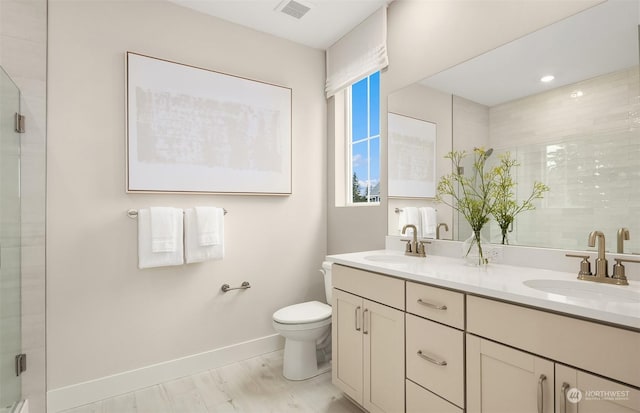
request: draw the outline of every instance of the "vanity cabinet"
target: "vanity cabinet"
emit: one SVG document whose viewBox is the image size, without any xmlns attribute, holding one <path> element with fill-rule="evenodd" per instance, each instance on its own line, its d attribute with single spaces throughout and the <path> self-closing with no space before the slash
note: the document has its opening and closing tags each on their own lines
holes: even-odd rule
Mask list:
<svg viewBox="0 0 640 413">
<path fill-rule="evenodd" d="M 333 313 L 332 332 L 332 343 L 333 359 L 332 382 L 349 397 L 372 413 L 395 413 L 405 411 L 404 382 L 404 331 L 405 323 L 404 302 L 404 281 L 368 272 L 340 266 L 334 266 L 332 272 L 333 278 L 332 309 Z"/>
<path fill-rule="evenodd" d="M 333 266 L 333 321 L 332 325 L 333 353 L 333 383 L 368 412 L 447 413 L 605 413 L 640 412 L 640 331 L 552 312 L 537 308 L 384 275 L 337 264 Z M 582 400 L 574 402 L 581 394 Z"/>
<path fill-rule="evenodd" d="M 592 413 L 640 412 L 640 393 L 637 389 L 620 384 L 624 382 L 637 387 L 640 379 L 640 333 L 620 328 L 479 297 L 467 295 L 467 319 L 466 350 L 467 372 L 467 412 L 501 412 L 517 411 L 528 412 L 553 412 L 562 413 Z M 580 390 L 584 398 L 577 403 L 565 402 L 565 393 L 574 388 Z M 617 401 L 601 397 L 602 392 L 625 392 Z"/>
<path fill-rule="evenodd" d="M 555 373 L 556 413 L 625 413 L 640 412 L 640 391 L 631 387 L 567 366 L 560 364 L 556 364 Z"/>
<path fill-rule="evenodd" d="M 467 334 L 466 341 L 467 383 L 467 413 L 495 413 L 504 412 L 535 413 L 554 412 L 554 362 L 481 338 Z"/>
</svg>

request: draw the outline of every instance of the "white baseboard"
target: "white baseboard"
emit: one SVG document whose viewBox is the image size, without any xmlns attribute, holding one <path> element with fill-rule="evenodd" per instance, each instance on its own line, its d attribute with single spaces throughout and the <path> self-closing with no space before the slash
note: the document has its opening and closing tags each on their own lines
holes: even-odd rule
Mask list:
<svg viewBox="0 0 640 413">
<path fill-rule="evenodd" d="M 207 370 L 212 369 L 281 349 L 284 345 L 284 340 L 277 334 L 260 338 L 177 359 L 93 380 L 51 390 L 47 392 L 47 413 L 53 413 L 87 404 L 161 383 Z"/>
</svg>

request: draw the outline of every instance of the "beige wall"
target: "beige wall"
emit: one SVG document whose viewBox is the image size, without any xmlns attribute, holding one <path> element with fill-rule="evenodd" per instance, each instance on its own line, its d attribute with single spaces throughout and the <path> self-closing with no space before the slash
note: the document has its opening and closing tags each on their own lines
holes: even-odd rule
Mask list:
<svg viewBox="0 0 640 413">
<path fill-rule="evenodd" d="M 44 412 L 45 406 L 45 197 L 46 87 L 47 0 L 1 0 L 0 5 L 0 64 L 21 90 L 21 111 L 26 117 L 26 133 L 21 135 L 21 260 L 22 286 L 22 351 L 27 354 L 28 369 L 22 376 L 22 397 L 29 400 L 30 411 L 34 413 Z"/>
<path fill-rule="evenodd" d="M 47 345 L 49 390 L 273 334 L 271 315 L 280 307 L 310 299 L 323 299 L 323 282 L 318 269 L 326 252 L 326 103 L 323 92 L 324 53 L 160 1 L 55 1 L 49 3 L 49 117 L 47 243 L 48 296 Z M 125 139 L 124 54 L 128 50 L 293 88 L 293 192 L 292 196 L 146 195 L 125 193 Z M 137 270 L 136 221 L 126 217 L 127 208 L 143 208 L 151 205 L 186 207 L 197 205 L 223 206 L 229 211 L 225 223 L 226 257 L 221 261 L 145 270 Z M 253 285 L 250 290 L 225 294 L 219 292 L 222 283 L 238 285 L 246 279 Z"/>
</svg>

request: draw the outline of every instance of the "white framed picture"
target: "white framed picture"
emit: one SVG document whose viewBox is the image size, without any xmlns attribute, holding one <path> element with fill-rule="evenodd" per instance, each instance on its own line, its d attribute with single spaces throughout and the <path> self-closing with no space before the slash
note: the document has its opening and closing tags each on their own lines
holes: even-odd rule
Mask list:
<svg viewBox="0 0 640 413">
<path fill-rule="evenodd" d="M 388 118 L 388 196 L 400 198 L 435 198 L 436 186 L 436 124 L 426 121 L 390 112 Z"/>
<path fill-rule="evenodd" d="M 126 52 L 127 154 L 127 192 L 211 193 L 291 195 L 291 128 L 292 114 L 291 110 L 292 92 L 289 88 L 134 53 Z"/>
</svg>

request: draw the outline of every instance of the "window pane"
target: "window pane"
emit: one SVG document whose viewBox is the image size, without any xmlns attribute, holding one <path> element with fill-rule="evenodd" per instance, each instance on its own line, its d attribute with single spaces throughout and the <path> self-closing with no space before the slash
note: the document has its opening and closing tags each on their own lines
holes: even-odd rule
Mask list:
<svg viewBox="0 0 640 413">
<path fill-rule="evenodd" d="M 380 72 L 376 72 L 370 76 L 370 107 L 370 136 L 376 136 L 380 134 L 380 101 L 379 103 L 380 95 Z"/>
<path fill-rule="evenodd" d="M 351 111 L 352 119 L 352 142 L 362 139 L 367 137 L 367 128 L 368 124 L 367 113 L 367 98 L 368 100 L 367 91 L 368 87 L 367 83 L 368 79 L 366 78 L 352 85 L 351 93 L 352 105 Z"/>
<path fill-rule="evenodd" d="M 380 138 L 374 138 L 370 140 L 370 155 L 369 159 L 370 167 L 370 175 L 371 185 L 374 186 L 379 183 L 380 177 Z"/>
<path fill-rule="evenodd" d="M 365 141 L 352 145 L 352 170 L 355 175 L 355 180 L 357 180 L 357 187 L 353 183 L 353 202 L 366 202 L 367 189 L 366 184 L 368 180 L 368 142 L 366 141 Z"/>
</svg>

